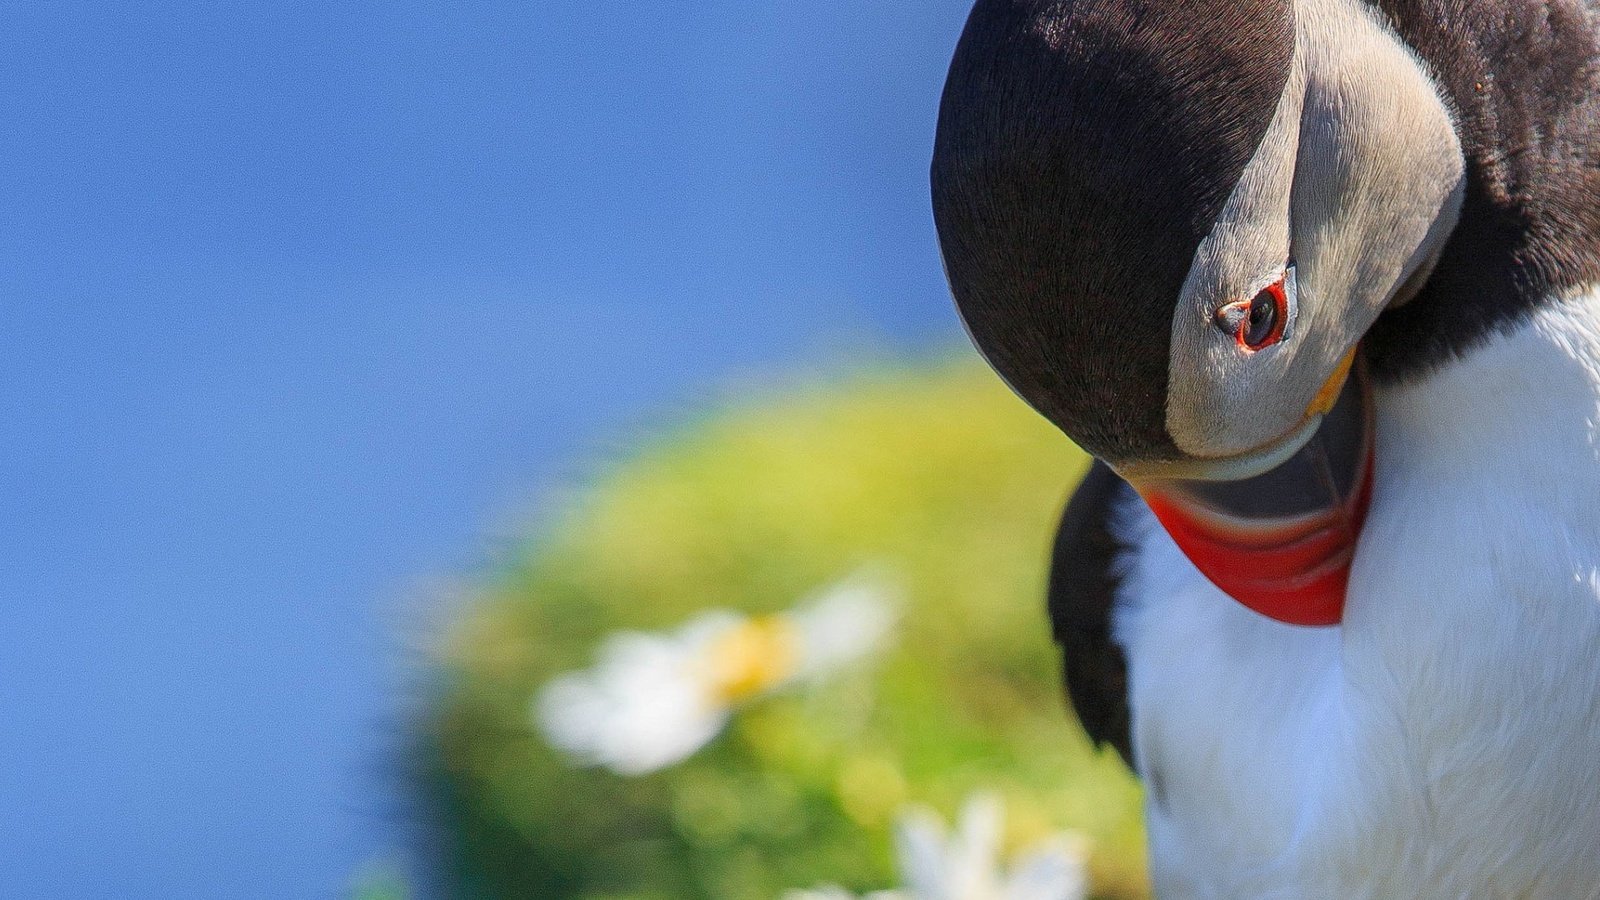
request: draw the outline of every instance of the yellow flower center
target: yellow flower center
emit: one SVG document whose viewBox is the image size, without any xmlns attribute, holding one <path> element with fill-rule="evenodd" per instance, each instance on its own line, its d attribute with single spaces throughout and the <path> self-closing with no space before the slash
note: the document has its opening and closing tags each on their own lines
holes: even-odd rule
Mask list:
<svg viewBox="0 0 1600 900">
<path fill-rule="evenodd" d="M 713 642 L 708 651 L 709 678 L 714 694 L 731 705 L 746 700 L 774 686 L 793 674 L 797 660 L 797 642 L 793 626 L 780 616 L 765 616 L 751 619 L 733 628 Z"/>
</svg>

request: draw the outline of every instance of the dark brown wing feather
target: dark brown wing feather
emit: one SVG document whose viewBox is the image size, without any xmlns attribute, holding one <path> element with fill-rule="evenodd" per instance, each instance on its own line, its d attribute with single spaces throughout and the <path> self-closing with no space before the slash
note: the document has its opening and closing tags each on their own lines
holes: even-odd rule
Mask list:
<svg viewBox="0 0 1600 900">
<path fill-rule="evenodd" d="M 1049 584 L 1048 605 L 1054 636 L 1062 649 L 1066 691 L 1087 733 L 1098 744 L 1111 744 L 1132 767 L 1126 664 L 1122 648 L 1113 640 L 1111 621 L 1118 579 L 1114 572 L 1115 557 L 1125 549 L 1111 533 L 1110 519 L 1115 503 L 1131 494 L 1131 488 L 1103 463 L 1095 461 L 1066 507 L 1056 538 Z"/>
</svg>

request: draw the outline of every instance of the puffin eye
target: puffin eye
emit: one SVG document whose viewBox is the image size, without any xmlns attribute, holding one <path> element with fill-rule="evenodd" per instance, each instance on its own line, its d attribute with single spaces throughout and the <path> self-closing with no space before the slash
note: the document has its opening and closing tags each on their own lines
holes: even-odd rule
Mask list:
<svg viewBox="0 0 1600 900">
<path fill-rule="evenodd" d="M 1261 350 L 1282 340 L 1289 316 L 1288 301 L 1285 283 L 1289 276 L 1287 272 L 1278 281 L 1262 289 L 1250 300 L 1231 303 L 1216 311 L 1217 326 L 1235 337 L 1241 347 L 1251 351 Z"/>
<path fill-rule="evenodd" d="M 1281 322 L 1287 318 L 1286 300 L 1281 282 L 1261 290 L 1251 301 L 1242 337 L 1243 343 L 1252 350 L 1258 350 L 1275 342 L 1281 337 Z"/>
</svg>

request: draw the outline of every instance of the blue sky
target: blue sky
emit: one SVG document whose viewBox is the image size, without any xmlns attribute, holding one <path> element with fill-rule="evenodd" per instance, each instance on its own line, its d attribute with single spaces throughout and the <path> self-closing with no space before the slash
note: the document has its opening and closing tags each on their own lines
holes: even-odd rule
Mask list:
<svg viewBox="0 0 1600 900">
<path fill-rule="evenodd" d="M 427 629 L 445 613 L 441 588 L 492 562 L 554 484 L 628 445 L 630 434 L 748 379 L 958 338 L 927 213 L 926 168 L 939 87 L 968 3 L 608 3 L 544 0 L 531 3 L 22 3 L 9 6 L 0 57 L 0 610 L 0 883 L 19 896 L 320 897 L 338 889 L 359 865 L 405 850 L 393 759 Z"/>
</svg>

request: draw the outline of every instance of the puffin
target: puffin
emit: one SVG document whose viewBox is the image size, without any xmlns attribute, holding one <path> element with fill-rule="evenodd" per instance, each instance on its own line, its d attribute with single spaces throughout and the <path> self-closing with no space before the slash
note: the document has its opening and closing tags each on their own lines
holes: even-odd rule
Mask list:
<svg viewBox="0 0 1600 900">
<path fill-rule="evenodd" d="M 1091 738 L 1116 750 L 1143 781 L 1152 883 L 1160 897 L 1600 897 L 1600 4 L 1576 0 L 977 0 L 957 45 L 940 102 L 931 167 L 932 210 L 947 281 L 971 342 L 1012 391 L 1094 458 L 1066 507 L 1054 544 L 1047 604 L 1070 702 Z"/>
</svg>

